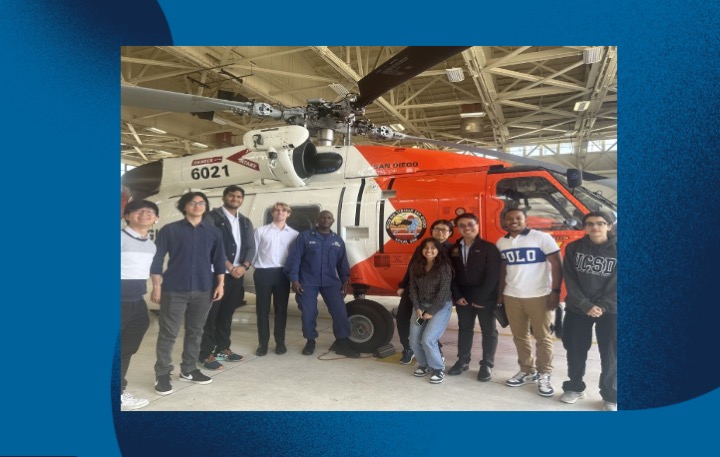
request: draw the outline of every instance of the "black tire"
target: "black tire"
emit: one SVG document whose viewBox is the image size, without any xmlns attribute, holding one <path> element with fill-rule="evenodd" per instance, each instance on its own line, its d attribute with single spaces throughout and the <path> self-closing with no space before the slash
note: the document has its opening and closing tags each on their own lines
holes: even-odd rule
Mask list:
<svg viewBox="0 0 720 457">
<path fill-rule="evenodd" d="M 354 350 L 363 353 L 372 353 L 378 348 L 389 343 L 393 336 L 394 332 L 393 318 L 390 312 L 384 307 L 378 303 L 371 300 L 363 299 L 356 299 L 346 304 L 351 333 L 350 338 L 350 347 Z"/>
</svg>

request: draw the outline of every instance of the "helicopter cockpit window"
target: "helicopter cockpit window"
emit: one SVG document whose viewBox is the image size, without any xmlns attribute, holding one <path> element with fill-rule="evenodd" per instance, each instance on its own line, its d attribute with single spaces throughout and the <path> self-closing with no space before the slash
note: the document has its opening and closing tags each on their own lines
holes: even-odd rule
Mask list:
<svg viewBox="0 0 720 457">
<path fill-rule="evenodd" d="M 286 222 L 290 227 L 300 232 L 315 227 L 321 208 L 318 206 L 312 205 L 314 206 L 291 206 L 292 211 Z M 266 225 L 272 222 L 272 207 L 265 210 L 264 219 Z"/>
<path fill-rule="evenodd" d="M 582 230 L 581 223 L 583 213 L 576 207 L 554 186 L 544 177 L 531 177 L 511 178 L 500 181 L 497 186 L 497 197 L 503 200 L 505 208 L 519 208 L 525 210 L 527 217 L 527 227 L 543 231 L 570 230 Z"/>
</svg>

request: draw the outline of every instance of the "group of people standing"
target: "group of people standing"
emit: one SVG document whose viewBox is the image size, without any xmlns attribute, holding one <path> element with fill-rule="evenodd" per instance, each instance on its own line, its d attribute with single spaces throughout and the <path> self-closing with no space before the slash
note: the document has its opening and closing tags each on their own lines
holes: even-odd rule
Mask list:
<svg viewBox="0 0 720 457">
<path fill-rule="evenodd" d="M 147 290 L 147 278 L 152 280 L 151 300 L 160 305 L 155 369 L 155 390 L 158 395 L 171 395 L 172 351 L 181 326 L 185 331 L 178 380 L 207 385 L 213 381 L 197 367 L 199 362 L 206 370 L 224 369 L 222 362 L 238 362 L 244 358 L 230 349 L 232 316 L 236 308 L 244 303 L 244 276 L 251 266 L 255 267 L 254 276 L 258 338 L 257 356 L 266 356 L 270 337 L 269 316 L 271 304 L 274 310 L 274 326 L 275 354 L 286 354 L 285 331 L 290 290 L 294 291 L 302 316 L 302 332 L 307 341 L 302 353 L 310 356 L 315 350 L 318 293 L 322 296 L 333 319 L 333 329 L 336 339 L 332 349 L 338 354 L 353 358 L 361 357 L 349 345 L 350 330 L 344 301 L 350 270 L 343 239 L 329 229 L 335 221 L 331 212 L 321 211 L 315 228 L 299 233 L 285 223 L 292 212 L 288 204 L 278 202 L 272 208 L 272 222 L 256 229 L 248 218 L 238 211 L 244 200 L 244 190 L 237 186 L 230 186 L 223 191 L 223 206 L 211 211 L 207 196 L 201 192 L 188 192 L 179 199 L 177 206 L 184 218 L 166 225 L 158 232 L 154 243 L 148 233 L 159 217 L 159 207 L 148 200 L 131 201 L 124 208 L 125 226 L 121 232 L 121 410 L 131 410 L 145 407 L 150 402 L 126 392 L 126 375 L 132 355 L 136 353 L 149 326 L 148 309 L 143 297 Z"/>
<path fill-rule="evenodd" d="M 587 235 L 567 246 L 565 264 L 561 259 L 559 246 L 548 233 L 527 228 L 526 215 L 522 209 L 508 208 L 501 215 L 507 233 L 494 244 L 480 238 L 478 216 L 468 213 L 458 216 L 453 223 L 442 218 L 431 225 L 431 237 L 422 241 L 411 258 L 405 277 L 399 285 L 400 304 L 397 311 L 397 328 L 403 351 L 400 363 L 409 364 L 416 358 L 418 367 L 413 374 L 421 378 L 431 373 L 430 383 L 442 383 L 445 377 L 445 364 L 439 339 L 447 328 L 453 304 L 458 318 L 458 359 L 446 374 L 459 375 L 470 369 L 471 353 L 476 318 L 479 323 L 482 336 L 482 353 L 477 379 L 483 383 L 491 380 L 498 340 L 495 312 L 497 307 L 505 308 L 517 353 L 520 370 L 505 382 L 510 388 L 536 382 L 539 396 L 552 397 L 553 344 L 551 324 L 559 303 L 563 277 L 567 288 L 566 311 L 562 341 L 567 352 L 569 380 L 563 383 L 562 402 L 571 403 L 586 397 L 584 378 L 588 351 L 591 347 L 593 326 L 596 331 L 601 360 L 600 392 L 605 410 L 616 411 L 617 404 L 617 247 L 610 216 L 601 212 L 589 212 L 582 221 Z M 454 224 L 461 236 L 454 245 L 448 242 Z M 532 338 L 535 342 L 534 356 Z"/>
<path fill-rule="evenodd" d="M 184 219 L 163 226 L 153 243 L 147 235 L 160 216 L 158 206 L 146 200 L 130 201 L 124 208 L 125 227 L 121 230 L 121 410 L 144 408 L 150 402 L 126 392 L 126 375 L 131 357 L 137 352 L 150 323 L 145 299 L 148 276 L 152 282 L 151 300 L 160 305 L 155 371 L 155 392 L 160 395 L 171 395 L 172 351 L 183 321 L 185 330 L 179 380 L 206 385 L 213 381 L 197 368 L 198 363 L 210 371 L 224 368 L 221 362 L 236 362 L 243 358 L 231 350 L 230 334 L 233 312 L 244 303 L 244 274 L 254 265 L 258 341 L 256 356 L 266 356 L 270 340 L 269 313 L 273 305 L 275 354 L 286 354 L 285 331 L 290 290 L 294 292 L 302 317 L 302 332 L 306 342 L 301 354 L 312 355 L 315 349 L 318 295 L 322 296 L 331 314 L 336 341 L 331 348 L 338 354 L 354 358 L 361 356 L 349 346 L 350 331 L 345 302 L 350 272 L 344 241 L 330 229 L 335 219 L 330 211 L 320 211 L 316 227 L 300 233 L 286 225 L 292 209 L 280 201 L 272 207 L 272 222 L 256 229 L 239 211 L 244 199 L 244 189 L 231 185 L 223 191 L 223 206 L 212 211 L 205 193 L 188 191 L 176 204 Z M 466 212 L 452 221 L 441 219 L 431 225 L 431 237 L 423 240 L 413 255 L 397 294 L 401 296 L 396 323 L 403 350 L 401 364 L 417 359 L 416 377 L 430 376 L 430 383 L 442 383 L 446 374 L 440 338 L 446 330 L 455 305 L 458 318 L 458 360 L 446 373 L 459 376 L 470 367 L 475 320 L 479 322 L 482 338 L 482 353 L 477 379 L 483 382 L 491 381 L 498 341 L 495 312 L 497 306 L 505 306 L 521 370 L 505 382 L 512 388 L 536 381 L 540 396 L 554 396 L 551 380 L 553 348 L 550 324 L 559 302 L 563 273 L 567 291 L 563 344 L 568 354 L 568 376 L 560 400 L 569 404 L 585 397 L 585 365 L 595 325 L 601 357 L 600 392 L 607 410 L 617 410 L 617 373 L 617 250 L 608 215 L 591 211 L 583 218 L 586 236 L 566 246 L 566 263 L 561 262 L 560 249 L 550 234 L 527 228 L 525 213 L 519 209 L 507 209 L 502 216 L 507 233 L 494 244 L 480 238 L 478 216 Z M 461 236 L 455 244 L 447 242 L 455 226 Z M 532 350 L 532 337 L 535 341 L 535 357 Z"/>
</svg>

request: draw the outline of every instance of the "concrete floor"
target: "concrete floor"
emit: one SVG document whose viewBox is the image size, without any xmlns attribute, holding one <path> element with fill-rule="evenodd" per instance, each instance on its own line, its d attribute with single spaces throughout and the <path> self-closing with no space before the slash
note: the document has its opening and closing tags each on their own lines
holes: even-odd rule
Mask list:
<svg viewBox="0 0 720 457">
<path fill-rule="evenodd" d="M 256 357 L 257 340 L 254 295 L 247 293 L 248 304 L 235 310 L 232 331 L 232 350 L 244 356 L 240 362 L 223 362 L 224 369 L 212 371 L 199 367 L 214 380 L 209 385 L 197 385 L 177 380 L 182 344 L 182 331 L 176 342 L 173 358 L 175 369 L 171 377 L 174 393 L 165 397 L 155 394 L 153 369 L 158 328 L 156 313 L 151 312 L 150 327 L 137 354 L 133 357 L 128 374 L 128 393 L 149 399 L 151 404 L 139 411 L 485 411 L 561 411 L 602 410 L 602 402 L 597 386 L 600 370 L 599 354 L 595 343 L 590 352 L 585 380 L 588 385 L 587 398 L 570 405 L 559 401 L 567 370 L 566 357 L 561 341 L 556 340 L 552 384 L 555 389 L 555 397 L 540 397 L 535 383 L 513 388 L 505 385 L 505 380 L 518 372 L 516 351 L 509 328 L 498 327 L 500 335 L 492 381 L 483 383 L 476 381 L 481 339 L 477 326 L 473 347 L 473 357 L 470 370 L 458 376 L 447 376 L 441 385 L 429 384 L 429 377 L 417 378 L 412 375 L 415 366 L 399 364 L 401 347 L 396 333 L 391 341 L 398 353 L 380 360 L 366 353 L 359 359 L 349 359 L 326 351 L 334 340 L 331 321 L 322 303 L 318 326 L 317 350 L 312 357 L 300 354 L 306 340 L 302 337 L 299 311 L 291 295 L 286 336 L 287 354 L 275 355 L 272 337 L 268 354 L 263 357 Z M 457 344 L 457 317 L 454 311 L 448 327 L 441 340 L 448 370 L 456 360 Z M 397 297 L 368 297 L 384 304 L 390 309 L 398 303 Z"/>
</svg>

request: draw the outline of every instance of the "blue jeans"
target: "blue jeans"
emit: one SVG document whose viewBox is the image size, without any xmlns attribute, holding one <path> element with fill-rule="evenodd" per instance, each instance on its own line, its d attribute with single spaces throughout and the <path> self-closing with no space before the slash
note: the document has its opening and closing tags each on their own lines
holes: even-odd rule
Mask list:
<svg viewBox="0 0 720 457">
<path fill-rule="evenodd" d="M 449 322 L 451 316 L 452 308 L 451 302 L 449 300 L 442 309 L 435 314 L 421 326 L 416 323 L 416 315 L 414 314 L 411 320 L 409 340 L 411 348 L 414 352 L 419 366 L 429 367 L 433 369 L 441 370 L 445 369 L 438 345 L 438 340 L 443 334 Z"/>
</svg>

